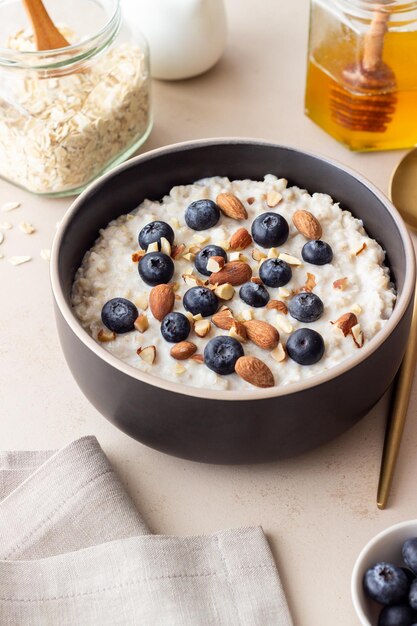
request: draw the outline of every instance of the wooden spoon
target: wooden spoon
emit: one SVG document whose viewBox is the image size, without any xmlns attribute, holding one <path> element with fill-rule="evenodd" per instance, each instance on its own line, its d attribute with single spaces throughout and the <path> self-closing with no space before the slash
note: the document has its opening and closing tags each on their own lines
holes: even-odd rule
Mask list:
<svg viewBox="0 0 417 626">
<path fill-rule="evenodd" d="M 27 14 L 31 22 L 34 33 L 36 46 L 38 51 L 58 49 L 71 45 L 60 32 L 55 25 L 49 15 L 42 1 L 43 0 L 23 0 L 23 4 Z"/>
</svg>

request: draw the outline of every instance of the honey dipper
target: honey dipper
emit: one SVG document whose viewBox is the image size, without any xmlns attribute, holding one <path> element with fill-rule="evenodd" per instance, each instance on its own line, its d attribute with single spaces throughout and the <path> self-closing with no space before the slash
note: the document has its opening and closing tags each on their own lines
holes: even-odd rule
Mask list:
<svg viewBox="0 0 417 626">
<path fill-rule="evenodd" d="M 396 82 L 394 73 L 382 60 L 385 32 L 386 34 L 389 14 L 380 7 L 374 11 L 372 20 L 368 31 L 365 35 L 363 53 L 361 61 L 349 65 L 342 71 L 342 83 L 337 87 L 332 88 L 330 95 L 330 107 L 333 119 L 340 125 L 345 127 L 352 131 L 371 132 L 385 132 L 395 111 L 396 97 L 394 93 Z"/>
<path fill-rule="evenodd" d="M 23 4 L 27 14 L 31 22 L 34 33 L 36 46 L 38 51 L 46 50 L 50 50 L 62 48 L 70 45 L 69 43 L 54 24 L 41 0 L 23 0 Z"/>
</svg>

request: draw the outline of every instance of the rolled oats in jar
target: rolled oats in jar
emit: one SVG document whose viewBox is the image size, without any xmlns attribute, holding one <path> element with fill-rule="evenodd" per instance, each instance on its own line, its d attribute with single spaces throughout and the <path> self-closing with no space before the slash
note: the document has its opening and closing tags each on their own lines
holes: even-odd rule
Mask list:
<svg viewBox="0 0 417 626">
<path fill-rule="evenodd" d="M 132 155 L 148 137 L 151 127 L 149 58 L 147 44 L 139 33 L 133 34 L 123 21 L 118 0 L 74 0 L 69 3 L 52 0 L 47 4 L 48 11 L 71 46 L 57 50 L 38 52 L 20 0 L 0 0 L 0 176 L 32 192 L 47 195 L 68 195 L 80 192 L 88 183 L 108 169 Z"/>
</svg>

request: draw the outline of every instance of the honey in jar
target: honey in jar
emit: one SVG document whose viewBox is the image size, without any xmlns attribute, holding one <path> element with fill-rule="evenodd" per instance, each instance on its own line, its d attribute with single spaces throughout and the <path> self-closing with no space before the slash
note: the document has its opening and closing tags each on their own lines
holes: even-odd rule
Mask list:
<svg viewBox="0 0 417 626">
<path fill-rule="evenodd" d="M 374 2 L 367 0 L 312 0 L 310 18 L 310 32 L 305 107 L 306 114 L 332 136 L 352 150 L 365 151 L 407 148 L 417 144 L 417 2 L 405 2 L 397 0 Z"/>
</svg>

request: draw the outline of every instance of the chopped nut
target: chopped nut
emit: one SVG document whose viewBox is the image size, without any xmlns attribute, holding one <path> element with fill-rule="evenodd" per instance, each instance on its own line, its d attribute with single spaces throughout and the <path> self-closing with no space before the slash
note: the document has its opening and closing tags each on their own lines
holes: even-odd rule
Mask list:
<svg viewBox="0 0 417 626">
<path fill-rule="evenodd" d="M 13 256 L 8 259 L 9 263 L 10 263 L 15 266 L 29 262 L 31 259 L 31 257 L 29 256 Z"/>
<path fill-rule="evenodd" d="M 315 275 L 310 273 L 307 273 L 307 279 L 305 285 L 300 289 L 303 291 L 312 291 L 316 285 Z"/>
<path fill-rule="evenodd" d="M 248 247 L 252 242 L 252 238 L 250 234 L 247 229 L 242 227 L 237 230 L 232 236 L 230 240 L 230 248 L 234 250 L 242 250 Z"/>
<path fill-rule="evenodd" d="M 225 260 L 223 257 L 219 256 L 213 256 L 208 258 L 206 269 L 207 267 L 207 271 L 212 272 L 218 272 L 223 268 L 225 264 Z"/>
<path fill-rule="evenodd" d="M 199 354 L 195 354 L 190 358 L 197 363 L 201 364 L 204 363 L 204 359 L 203 355 Z"/>
<path fill-rule="evenodd" d="M 288 298 L 291 296 L 291 292 L 288 289 L 281 287 L 278 290 L 278 295 L 282 298 Z"/>
<path fill-rule="evenodd" d="M 234 318 L 232 312 L 228 307 L 224 306 L 214 315 L 212 317 L 212 323 L 219 328 L 226 330 L 230 330 L 234 322 Z"/>
<path fill-rule="evenodd" d="M 348 281 L 347 277 L 346 277 L 335 280 L 333 283 L 333 287 L 336 289 L 342 290 L 342 291 L 346 289 Z"/>
<path fill-rule="evenodd" d="M 271 356 L 275 361 L 280 362 L 284 361 L 286 358 L 286 353 L 284 348 L 282 344 L 278 343 L 277 347 L 270 352 Z"/>
<path fill-rule="evenodd" d="M 50 260 L 51 253 L 50 249 L 43 249 L 40 251 L 40 255 L 43 260 L 48 261 Z"/>
<path fill-rule="evenodd" d="M 285 315 L 288 313 L 288 309 L 287 305 L 283 302 L 278 300 L 273 299 L 268 302 L 266 306 L 267 309 L 274 309 Z"/>
<path fill-rule="evenodd" d="M 359 256 L 367 247 L 367 244 L 365 243 L 363 243 L 360 249 L 355 252 L 355 256 Z"/>
<path fill-rule="evenodd" d="M 253 197 L 248 197 L 250 198 L 246 198 L 248 199 L 246 200 L 249 205 L 251 205 L 255 202 L 255 198 Z"/>
<path fill-rule="evenodd" d="M 210 332 L 211 326 L 210 321 L 203 319 L 195 322 L 194 327 L 194 332 L 200 337 L 204 337 Z"/>
<path fill-rule="evenodd" d="M 146 292 L 140 292 L 134 299 L 133 301 L 136 306 L 140 309 L 145 310 L 148 308 L 148 296 Z"/>
<path fill-rule="evenodd" d="M 21 205 L 21 203 L 16 201 L 15 202 L 11 201 L 12 202 L 7 202 L 2 205 L 0 210 L 3 212 L 8 212 L 16 209 L 20 207 Z"/>
<path fill-rule="evenodd" d="M 345 337 L 351 332 L 352 327 L 353 327 L 359 323 L 355 314 L 351 312 L 348 312 L 339 317 L 335 322 L 329 322 L 335 325 L 341 329 Z"/>
<path fill-rule="evenodd" d="M 286 318 L 279 314 L 276 318 L 275 323 L 275 324 L 279 331 L 289 334 L 293 331 L 293 327 L 291 323 Z"/>
<path fill-rule="evenodd" d="M 149 322 L 146 314 L 144 313 L 137 317 L 134 323 L 135 328 L 141 333 L 143 333 L 147 330 L 149 326 Z"/>
<path fill-rule="evenodd" d="M 278 258 L 279 254 L 277 249 L 275 248 L 270 248 L 268 251 L 267 258 L 271 259 L 272 258 Z"/>
<path fill-rule="evenodd" d="M 36 232 L 36 228 L 31 224 L 27 222 L 21 222 L 19 225 L 19 229 L 26 234 L 32 234 Z"/>
<path fill-rule="evenodd" d="M 202 249 L 201 246 L 197 245 L 198 244 L 194 244 L 189 247 L 189 252 L 193 254 L 193 255 L 197 255 Z"/>
<path fill-rule="evenodd" d="M 359 348 L 363 347 L 364 341 L 364 336 L 361 330 L 360 324 L 359 323 L 357 324 L 351 328 L 351 332 L 355 345 Z"/>
<path fill-rule="evenodd" d="M 180 258 L 185 251 L 187 247 L 183 244 L 179 244 L 181 245 L 173 245 L 171 248 L 171 255 L 174 260 Z"/>
<path fill-rule="evenodd" d="M 98 341 L 105 343 L 113 341 L 116 337 L 116 333 L 107 329 L 100 329 L 97 336 Z"/>
<path fill-rule="evenodd" d="M 172 217 L 174 218 L 171 218 L 170 223 L 172 227 L 178 229 L 180 228 L 180 224 L 178 219 L 176 217 Z"/>
<path fill-rule="evenodd" d="M 251 282 L 252 282 L 256 284 L 263 284 L 261 279 L 259 278 L 261 277 L 253 277 L 251 278 Z"/>
<path fill-rule="evenodd" d="M 159 246 L 157 241 L 150 243 L 146 251 L 147 254 L 151 252 L 158 252 L 159 250 Z"/>
<path fill-rule="evenodd" d="M 194 322 L 194 319 L 192 313 L 188 311 L 184 311 L 186 312 L 184 313 L 187 318 L 192 326 L 193 326 Z"/>
<path fill-rule="evenodd" d="M 218 245 L 226 251 L 228 251 L 230 248 L 230 242 L 226 240 L 222 240 L 217 243 L 217 245 Z"/>
<path fill-rule="evenodd" d="M 279 204 L 279 203 L 282 199 L 282 194 L 274 190 L 272 190 L 267 193 L 266 200 L 267 205 L 271 208 L 273 208 Z"/>
<path fill-rule="evenodd" d="M 234 322 L 229 331 L 229 336 L 237 340 L 242 343 L 245 343 L 247 340 L 247 332 L 245 326 L 242 322 L 238 321 L 234 321 Z"/>
<path fill-rule="evenodd" d="M 198 313 L 198 314 L 193 315 L 193 321 L 199 321 L 203 319 L 204 319 L 202 315 L 200 314 L 202 313 Z"/>
<path fill-rule="evenodd" d="M 357 315 L 359 315 L 362 311 L 362 309 L 359 304 L 355 303 L 350 307 L 351 312 Z"/>
<path fill-rule="evenodd" d="M 300 260 L 293 256 L 285 253 L 280 253 L 278 256 L 279 259 L 284 261 L 290 265 L 299 266 L 303 264 Z"/>
<path fill-rule="evenodd" d="M 167 254 L 169 257 L 171 254 L 171 245 L 169 241 L 164 237 L 160 237 L 162 238 L 160 240 L 161 252 Z"/>
<path fill-rule="evenodd" d="M 184 372 L 185 374 L 186 369 L 182 363 L 176 363 L 174 367 L 174 373 L 177 375 L 182 375 Z"/>
<path fill-rule="evenodd" d="M 191 262 L 194 261 L 196 255 L 190 252 L 186 252 L 188 253 L 183 254 L 183 258 L 187 259 L 186 260 Z"/>
<path fill-rule="evenodd" d="M 195 241 L 201 244 L 203 244 L 209 241 L 210 237 L 197 234 L 194 234 L 193 237 Z"/>
<path fill-rule="evenodd" d="M 242 320 L 244 321 L 248 321 L 253 320 L 254 315 L 252 309 L 244 309 L 241 313 L 240 315 Z"/>
<path fill-rule="evenodd" d="M 139 262 L 140 260 L 146 253 L 144 250 L 139 250 L 133 253 L 132 252 L 131 258 L 133 262 Z"/>
<path fill-rule="evenodd" d="M 13 228 L 13 225 L 9 222 L 5 221 L 0 223 L 0 229 L 5 230 L 9 230 Z"/>
<path fill-rule="evenodd" d="M 199 278 L 193 274 L 183 274 L 182 277 L 187 286 L 193 287 L 196 286 L 203 286 L 205 283 Z"/>
<path fill-rule="evenodd" d="M 229 283 L 225 283 L 216 287 L 215 286 L 214 292 L 217 296 L 219 298 L 226 301 L 232 299 L 234 295 L 235 291 L 234 287 Z"/>
<path fill-rule="evenodd" d="M 172 284 L 171 282 L 171 287 L 174 292 L 177 292 L 179 290 L 180 286 L 181 285 L 177 282 L 173 282 Z"/>
<path fill-rule="evenodd" d="M 151 365 L 154 363 L 156 356 L 156 347 L 152 345 L 153 346 L 148 346 L 144 348 L 138 348 L 137 353 L 139 357 L 147 363 Z"/>
<path fill-rule="evenodd" d="M 196 351 L 198 347 L 194 343 L 187 341 L 181 341 L 173 346 L 171 349 L 170 354 L 172 357 L 178 360 L 185 360 L 191 357 Z"/>
<path fill-rule="evenodd" d="M 254 248 L 254 250 L 252 252 L 252 258 L 256 261 L 260 261 L 267 258 L 267 255 L 256 248 Z"/>
</svg>

